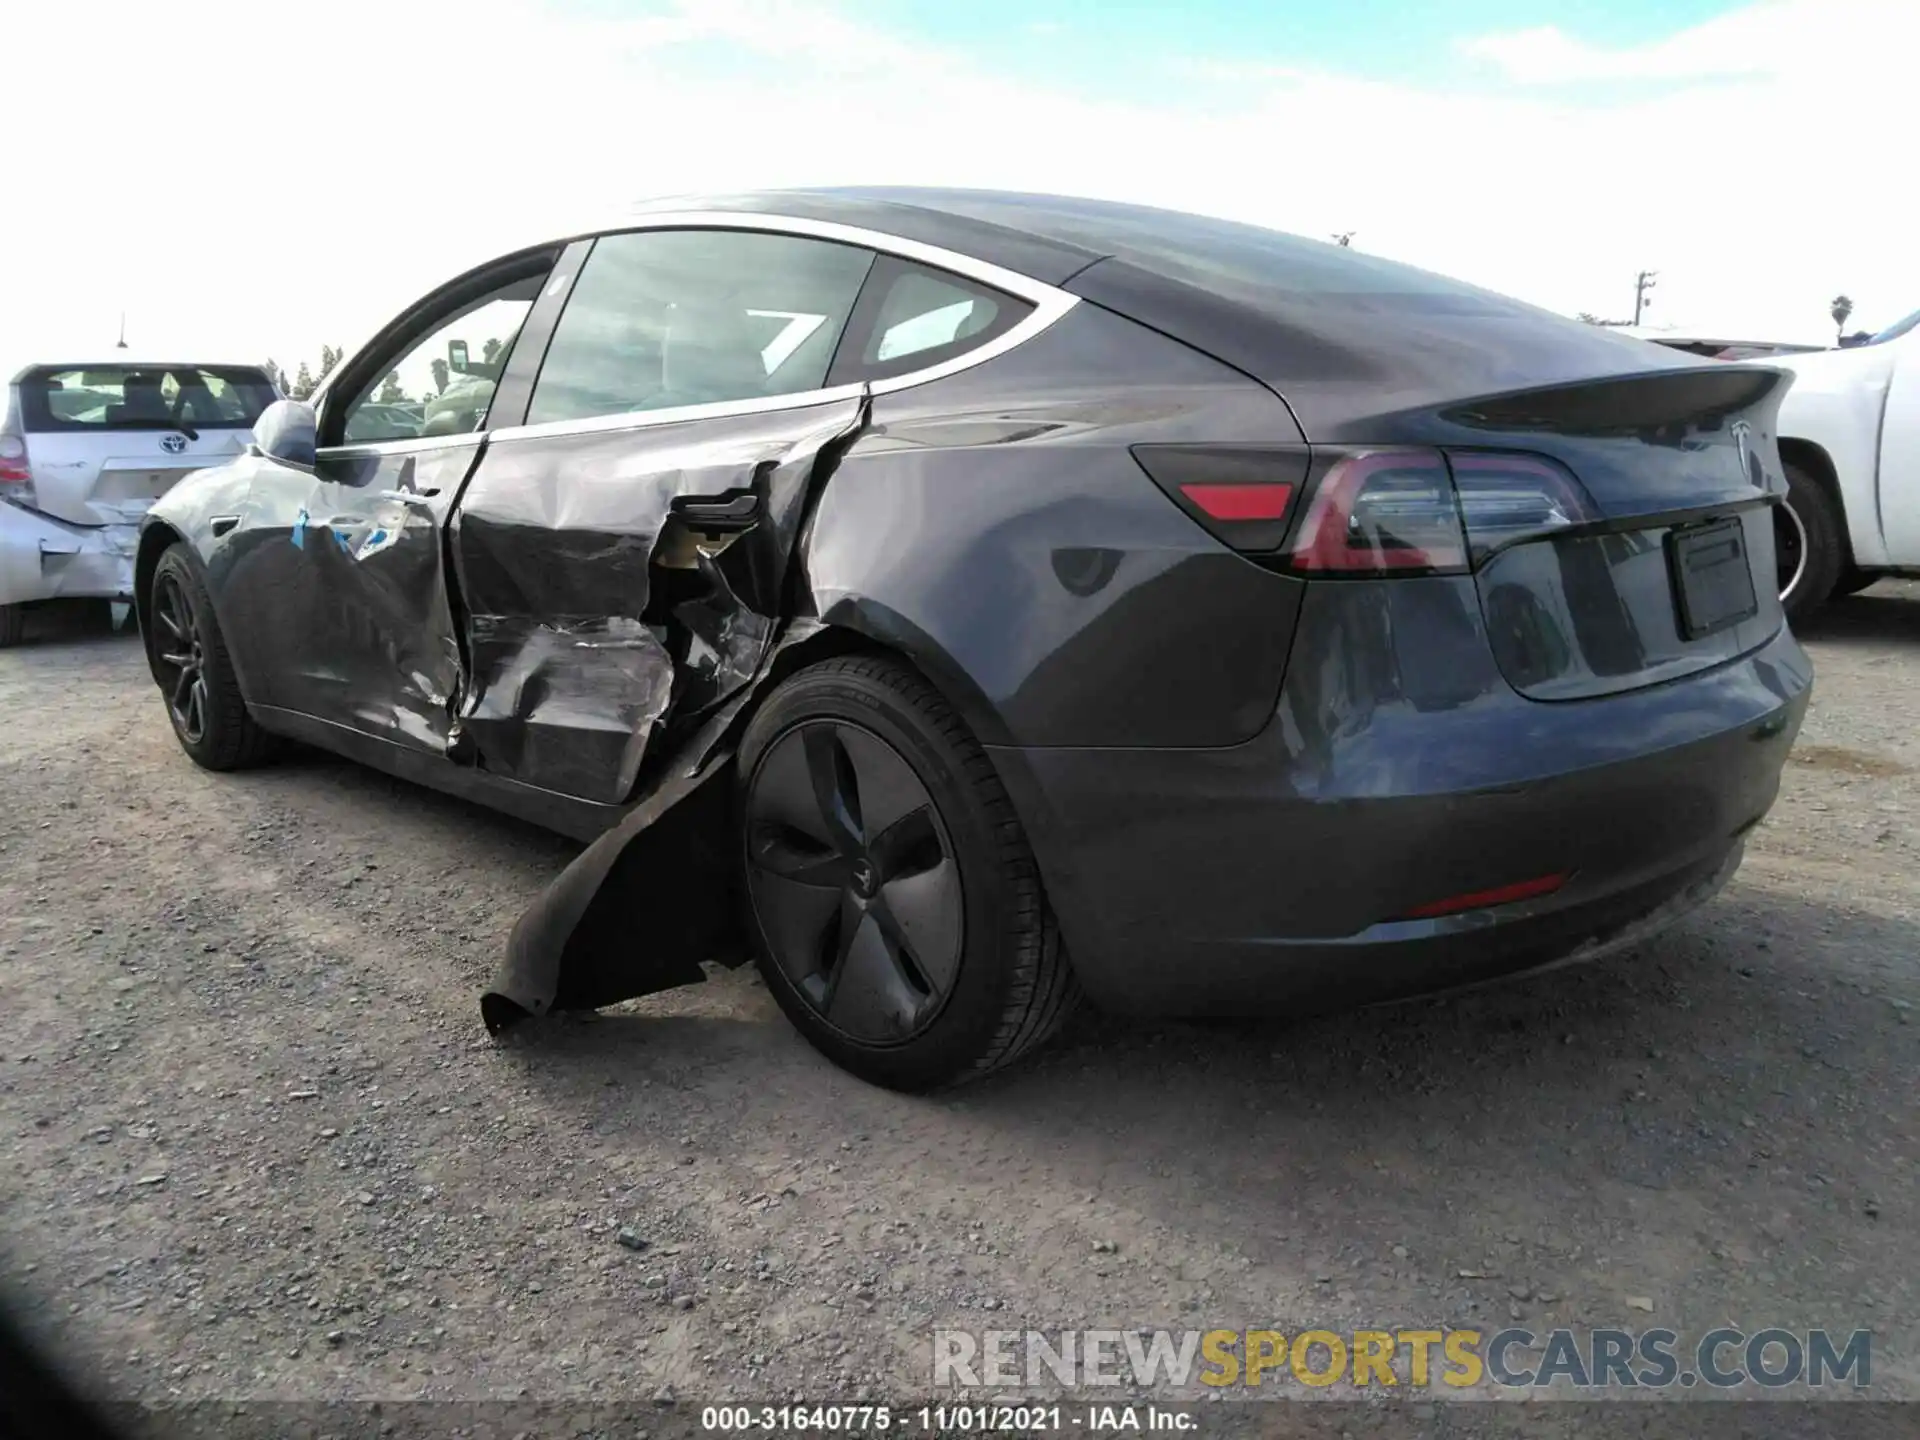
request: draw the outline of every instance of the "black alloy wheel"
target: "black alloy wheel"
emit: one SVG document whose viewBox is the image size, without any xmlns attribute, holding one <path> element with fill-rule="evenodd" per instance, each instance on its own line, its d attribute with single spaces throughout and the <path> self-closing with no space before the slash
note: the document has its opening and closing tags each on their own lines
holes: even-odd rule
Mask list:
<svg viewBox="0 0 1920 1440">
<path fill-rule="evenodd" d="M 210 705 L 206 674 L 206 647 L 196 610 L 177 572 L 168 571 L 157 576 L 153 594 L 153 614 L 156 633 L 154 655 L 159 680 L 173 724 L 182 741 L 189 747 L 200 745 L 206 737 Z"/>
<path fill-rule="evenodd" d="M 893 745 L 863 726 L 834 719 L 810 719 L 780 733 L 760 758 L 748 787 L 745 813 L 748 889 L 771 956 L 801 997 L 829 1027 L 868 1047 L 901 1044 L 924 1032 L 937 1018 L 956 980 L 965 940 L 965 905 L 952 840 L 927 787 Z"/>
<path fill-rule="evenodd" d="M 258 727 L 250 714 L 220 628 L 213 602 L 185 543 L 175 543 L 160 558 L 145 591 L 143 641 L 153 676 L 161 691 L 171 725 L 184 752 L 203 768 L 222 771 L 246 767 L 270 758 L 279 746 L 274 736 Z"/>
<path fill-rule="evenodd" d="M 763 699 L 742 734 L 737 755 L 735 803 L 740 880 L 757 967 L 773 999 L 804 1037 L 834 1063 L 875 1084 L 918 1093 L 974 1079 L 1012 1064 L 1054 1034 L 1080 995 L 1019 816 L 990 757 L 948 700 L 901 657 L 861 653 L 822 659 L 789 675 Z"/>
</svg>

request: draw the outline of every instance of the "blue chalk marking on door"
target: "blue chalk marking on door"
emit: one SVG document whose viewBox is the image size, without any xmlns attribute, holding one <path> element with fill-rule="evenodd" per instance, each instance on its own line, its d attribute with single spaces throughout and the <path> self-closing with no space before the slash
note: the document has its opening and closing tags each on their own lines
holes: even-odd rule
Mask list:
<svg viewBox="0 0 1920 1440">
<path fill-rule="evenodd" d="M 295 548 L 304 548 L 304 537 L 309 518 L 307 511 L 303 508 L 298 514 L 293 525 L 290 538 Z"/>
</svg>

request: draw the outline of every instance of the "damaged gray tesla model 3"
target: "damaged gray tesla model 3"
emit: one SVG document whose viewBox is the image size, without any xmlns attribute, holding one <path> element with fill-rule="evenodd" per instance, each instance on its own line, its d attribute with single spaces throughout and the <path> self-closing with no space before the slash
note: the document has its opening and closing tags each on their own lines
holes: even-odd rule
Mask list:
<svg viewBox="0 0 1920 1440">
<path fill-rule="evenodd" d="M 489 1028 L 684 985 L 750 954 L 792 1021 L 833 1060 L 883 1085 L 923 1089 L 991 1071 L 1042 1042 L 1078 998 L 1152 1015 L 1296 1013 L 1467 984 L 1628 944 L 1713 894 L 1772 802 L 1812 681 L 1774 593 L 1771 510 L 1784 492 L 1773 421 L 1787 377 L 1764 366 L 1699 362 L 1351 250 L 1230 223 L 1128 206 L 984 192 L 846 190 L 736 196 L 644 208 L 466 272 L 404 312 L 303 402 L 274 405 L 248 454 L 182 482 L 149 515 L 137 557 L 137 604 L 151 669 L 186 753 L 214 770 L 263 760 L 282 738 L 312 743 L 592 842 L 517 923 L 481 1011 Z"/>
</svg>

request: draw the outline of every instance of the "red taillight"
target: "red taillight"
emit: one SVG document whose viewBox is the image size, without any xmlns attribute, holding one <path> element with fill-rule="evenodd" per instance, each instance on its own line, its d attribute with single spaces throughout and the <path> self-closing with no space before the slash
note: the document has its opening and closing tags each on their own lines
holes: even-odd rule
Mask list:
<svg viewBox="0 0 1920 1440">
<path fill-rule="evenodd" d="M 0 432 L 0 484 L 11 485 L 28 485 L 32 479 L 24 438 L 17 434 Z"/>
<path fill-rule="evenodd" d="M 1225 521 L 1276 521 L 1284 519 L 1294 487 L 1286 482 L 1248 484 L 1186 484 L 1179 487 L 1181 493 L 1213 519 Z"/>
<path fill-rule="evenodd" d="M 1257 554 L 1275 551 L 1283 544 L 1294 501 L 1307 474 L 1309 452 L 1302 446 L 1144 444 L 1133 447 L 1132 454 L 1151 479 L 1192 518 L 1217 539 L 1239 552 Z"/>
<path fill-rule="evenodd" d="M 1460 894 L 1408 910 L 1397 918 L 1404 920 L 1435 918 L 1442 916 L 1509 904 L 1550 894 L 1561 888 L 1569 877 L 1567 873 L 1558 873 L 1494 888 Z"/>
<path fill-rule="evenodd" d="M 1575 477 L 1555 460 L 1523 452 L 1397 448 L 1209 445 L 1135 445 L 1133 454 L 1152 479 L 1194 519 L 1227 545 L 1304 576 L 1350 577 L 1465 573 L 1500 548 L 1595 521 L 1600 514 Z"/>
<path fill-rule="evenodd" d="M 1425 573 L 1465 570 L 1468 552 L 1446 459 L 1438 451 L 1384 450 L 1335 454 L 1319 481 L 1289 552 L 1293 569 L 1303 573 L 1327 575 L 1371 575 L 1417 571 Z"/>
</svg>

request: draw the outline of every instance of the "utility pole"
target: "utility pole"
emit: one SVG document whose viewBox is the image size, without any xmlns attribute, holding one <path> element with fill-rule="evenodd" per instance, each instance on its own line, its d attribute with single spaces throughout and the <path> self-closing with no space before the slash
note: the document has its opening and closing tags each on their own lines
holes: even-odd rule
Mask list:
<svg viewBox="0 0 1920 1440">
<path fill-rule="evenodd" d="M 1641 322 L 1643 309 L 1651 303 L 1646 293 L 1655 288 L 1657 271 L 1644 270 L 1638 273 L 1636 281 L 1636 293 L 1633 326 L 1638 327 Z"/>
<path fill-rule="evenodd" d="M 120 318 L 120 326 L 119 337 L 116 348 L 125 351 L 128 347 L 125 338 L 125 312 L 122 310 Z"/>
</svg>

